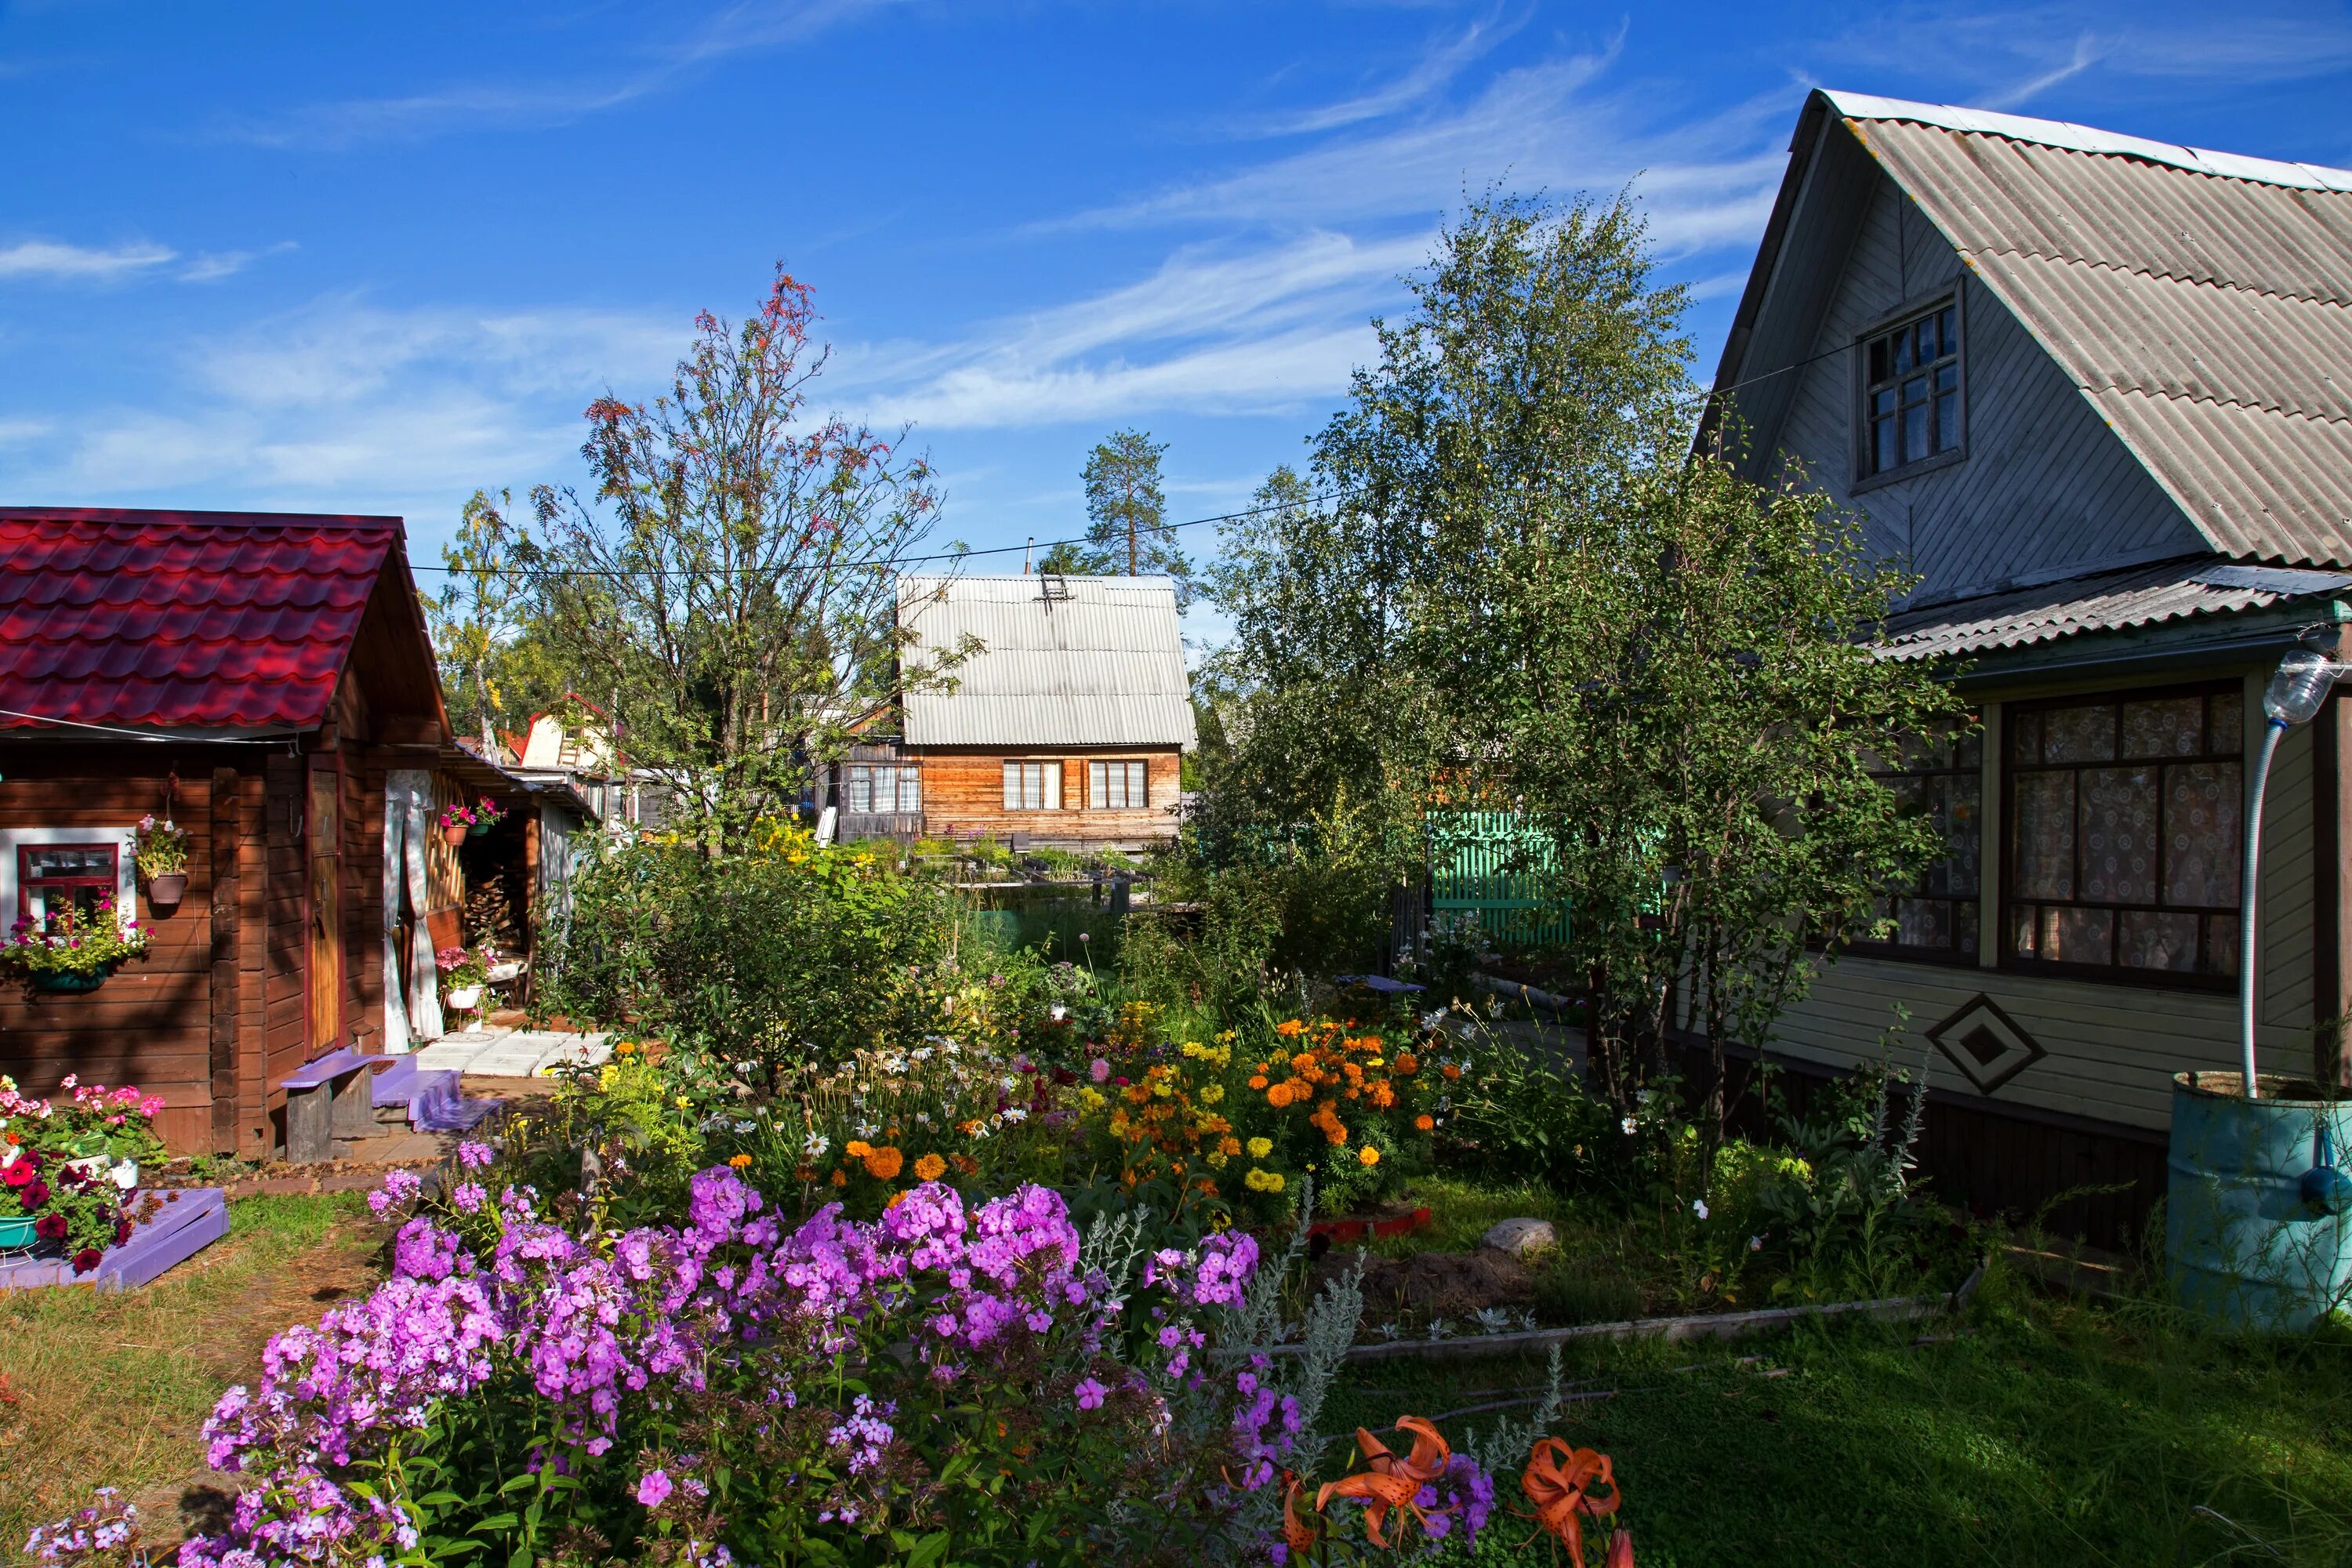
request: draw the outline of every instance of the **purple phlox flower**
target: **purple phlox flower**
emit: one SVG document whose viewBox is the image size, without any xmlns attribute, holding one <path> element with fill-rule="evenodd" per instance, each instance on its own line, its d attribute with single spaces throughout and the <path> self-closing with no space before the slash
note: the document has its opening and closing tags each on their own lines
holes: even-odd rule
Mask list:
<svg viewBox="0 0 2352 1568">
<path fill-rule="evenodd" d="M 852 1413 L 828 1433 L 828 1443 L 832 1447 L 847 1450 L 846 1470 L 853 1476 L 879 1466 L 887 1447 L 895 1440 L 895 1430 L 884 1417 L 896 1414 L 896 1405 L 876 1401 L 862 1393 L 855 1397 Z"/>
<path fill-rule="evenodd" d="M 658 1508 L 672 1493 L 674 1484 L 664 1470 L 656 1468 L 646 1473 L 635 1489 L 635 1500 L 647 1509 Z"/>
<path fill-rule="evenodd" d="M 404 1206 L 422 1192 L 423 1181 L 415 1172 L 395 1168 L 386 1173 L 381 1188 L 368 1195 L 367 1203 L 372 1212 L 380 1218 L 386 1216 L 394 1208 Z"/>
<path fill-rule="evenodd" d="M 1079 1409 L 1085 1411 L 1098 1409 L 1102 1405 L 1108 1391 L 1104 1384 L 1089 1376 L 1077 1384 L 1074 1391 Z"/>
<path fill-rule="evenodd" d="M 495 1156 L 494 1149 L 486 1142 L 468 1140 L 460 1142 L 457 1151 L 457 1159 L 462 1168 L 474 1169 L 486 1167 L 493 1163 Z"/>
</svg>

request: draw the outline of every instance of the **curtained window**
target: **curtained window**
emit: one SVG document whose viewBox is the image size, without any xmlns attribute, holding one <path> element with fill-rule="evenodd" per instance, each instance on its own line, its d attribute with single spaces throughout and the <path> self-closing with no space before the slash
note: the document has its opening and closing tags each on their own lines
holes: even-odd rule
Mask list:
<svg viewBox="0 0 2352 1568">
<path fill-rule="evenodd" d="M 2012 964 L 2154 975 L 2229 977 L 2236 973 L 2242 822 L 2243 689 L 2232 682 L 2148 693 L 2020 706 L 2008 710 L 2005 774 L 2010 799 L 2003 925 L 2007 960 Z"/>
<path fill-rule="evenodd" d="M 1974 731 L 1956 735 L 1948 728 L 1907 744 L 1901 757 L 1872 771 L 1893 789 L 1905 814 L 1925 817 L 1943 841 L 1944 850 L 1911 887 L 1893 890 L 1876 901 L 1876 915 L 1887 924 L 1885 939 L 1853 942 L 1854 951 L 1878 955 L 1973 963 L 1978 951 L 1981 843 L 1981 736 Z"/>
</svg>

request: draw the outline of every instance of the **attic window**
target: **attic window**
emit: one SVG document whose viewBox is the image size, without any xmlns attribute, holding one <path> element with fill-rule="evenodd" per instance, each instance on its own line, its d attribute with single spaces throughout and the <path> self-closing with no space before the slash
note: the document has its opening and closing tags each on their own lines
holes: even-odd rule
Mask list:
<svg viewBox="0 0 2352 1568">
<path fill-rule="evenodd" d="M 1863 340 L 1860 479 L 1891 476 L 1959 453 L 1963 433 L 1959 310 L 1955 299 Z"/>
</svg>

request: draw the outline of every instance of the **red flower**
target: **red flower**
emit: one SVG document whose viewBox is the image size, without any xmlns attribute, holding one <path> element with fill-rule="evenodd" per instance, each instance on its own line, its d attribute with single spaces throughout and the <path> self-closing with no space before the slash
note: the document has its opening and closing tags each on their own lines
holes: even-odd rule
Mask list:
<svg viewBox="0 0 2352 1568">
<path fill-rule="evenodd" d="M 22 1155 L 0 1173 L 0 1181 L 12 1187 L 22 1187 L 30 1184 L 35 1178 L 35 1157 L 29 1154 Z"/>
<path fill-rule="evenodd" d="M 36 1233 L 44 1239 L 54 1240 L 60 1239 L 67 1234 L 68 1223 L 65 1215 L 53 1213 L 41 1215 L 35 1223 Z"/>
<path fill-rule="evenodd" d="M 47 1184 L 37 1180 L 20 1194 L 19 1202 L 27 1210 L 36 1210 L 46 1205 L 51 1194 Z"/>
<path fill-rule="evenodd" d="M 95 1268 L 100 1260 L 100 1253 L 95 1248 L 84 1248 L 76 1254 L 72 1261 L 72 1267 L 75 1273 L 86 1273 Z"/>
<path fill-rule="evenodd" d="M 128 1218 L 118 1220 L 115 1235 L 116 1245 L 122 1245 L 130 1239 L 134 1227 Z"/>
</svg>

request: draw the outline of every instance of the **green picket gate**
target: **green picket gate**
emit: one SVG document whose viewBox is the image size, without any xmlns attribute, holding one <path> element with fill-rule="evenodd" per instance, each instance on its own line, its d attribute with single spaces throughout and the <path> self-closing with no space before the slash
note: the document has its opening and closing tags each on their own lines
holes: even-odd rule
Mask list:
<svg viewBox="0 0 2352 1568">
<path fill-rule="evenodd" d="M 1518 814 L 1508 812 L 1455 812 L 1432 815 L 1426 819 L 1430 838 L 1433 910 L 1439 919 L 1474 911 L 1489 938 L 1501 947 L 1526 947 L 1564 943 L 1569 935 L 1569 910 L 1564 900 L 1548 896 L 1545 885 L 1554 862 L 1549 841 Z"/>
</svg>

